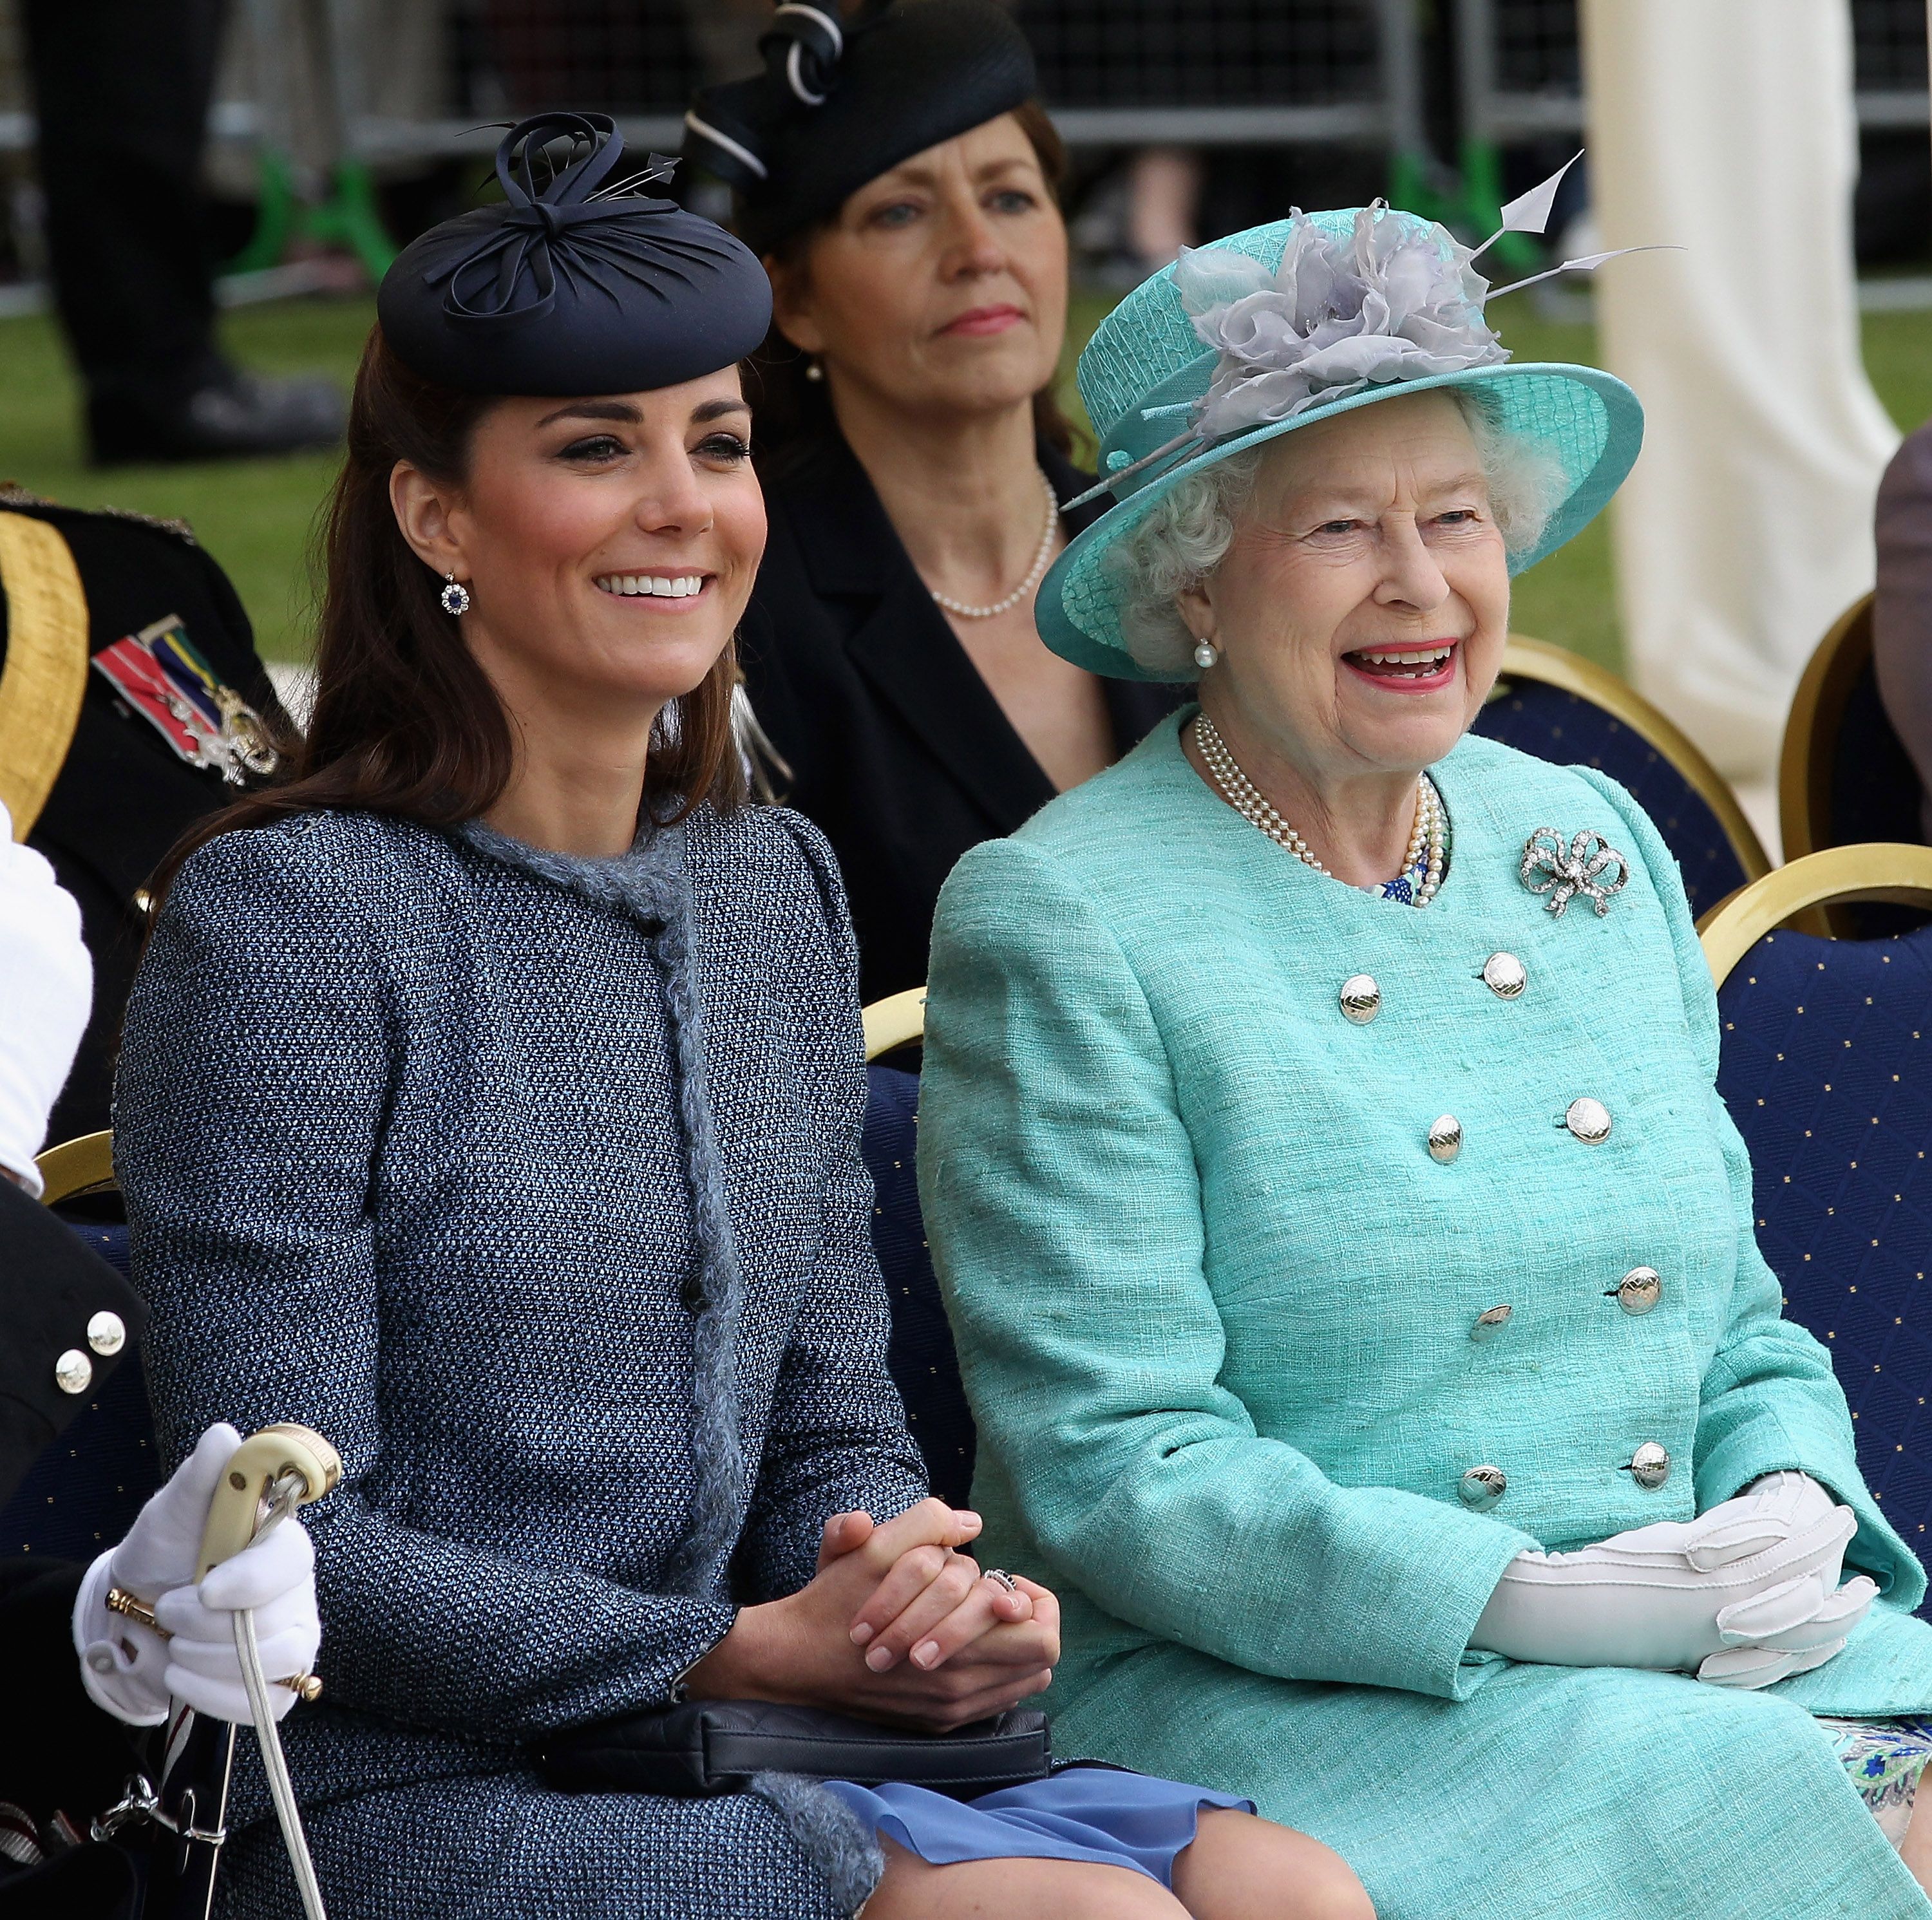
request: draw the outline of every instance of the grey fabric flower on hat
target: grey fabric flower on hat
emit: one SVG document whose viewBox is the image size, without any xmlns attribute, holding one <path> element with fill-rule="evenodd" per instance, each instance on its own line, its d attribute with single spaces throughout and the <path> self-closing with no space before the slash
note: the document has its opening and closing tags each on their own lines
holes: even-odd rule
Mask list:
<svg viewBox="0 0 1932 1920">
<path fill-rule="evenodd" d="M 1174 271 L 1175 286 L 1201 339 L 1220 354 L 1221 361 L 1196 416 L 1195 432 L 1209 441 L 1343 399 L 1371 385 L 1392 384 L 1502 362 L 1510 357 L 1483 318 L 1489 283 L 1469 265 L 1473 256 L 1438 224 L 1392 212 L 1381 202 L 1358 211 L 1346 238 L 1330 238 L 1310 220 L 1297 220 L 1276 270 L 1231 248 L 1184 250 Z"/>
</svg>

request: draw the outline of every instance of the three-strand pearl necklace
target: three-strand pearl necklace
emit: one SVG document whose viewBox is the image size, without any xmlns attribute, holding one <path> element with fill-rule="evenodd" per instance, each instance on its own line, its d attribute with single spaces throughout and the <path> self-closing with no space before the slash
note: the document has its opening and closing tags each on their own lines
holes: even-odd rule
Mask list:
<svg viewBox="0 0 1932 1920">
<path fill-rule="evenodd" d="M 1044 576 L 1051 562 L 1059 526 L 1060 510 L 1057 496 L 1048 478 L 1042 471 L 1039 475 L 1046 501 L 1046 515 L 1038 548 L 1028 573 L 1016 588 L 1000 600 L 986 606 L 974 606 L 961 602 L 934 589 L 928 588 L 934 601 L 945 610 L 961 618 L 978 620 L 992 618 L 1004 613 L 1031 595 Z"/>
<path fill-rule="evenodd" d="M 1308 867 L 1328 877 L 1334 877 L 1299 834 L 1259 792 L 1240 768 L 1210 720 L 1203 713 L 1195 720 L 1196 739 L 1210 776 L 1225 800 L 1252 825 Z M 1447 816 L 1438 793 L 1426 773 L 1418 776 L 1416 816 L 1404 865 L 1396 881 L 1366 890 L 1382 894 L 1412 876 L 1412 903 L 1418 908 L 1426 906 L 1440 889 L 1444 870 Z"/>
</svg>

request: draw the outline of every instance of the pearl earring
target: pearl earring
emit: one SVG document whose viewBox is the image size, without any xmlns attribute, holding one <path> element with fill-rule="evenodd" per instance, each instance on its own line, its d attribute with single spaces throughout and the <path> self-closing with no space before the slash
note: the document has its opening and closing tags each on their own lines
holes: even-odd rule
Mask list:
<svg viewBox="0 0 1932 1920">
<path fill-rule="evenodd" d="M 1204 672 L 1212 668 L 1216 664 L 1220 656 L 1220 651 L 1210 640 L 1204 638 L 1198 641 L 1193 650 L 1192 658 L 1198 668 Z"/>
<path fill-rule="evenodd" d="M 471 597 L 466 586 L 455 580 L 454 575 L 446 575 L 446 583 L 440 595 L 440 603 L 445 610 L 453 616 L 460 616 L 470 609 Z"/>
<path fill-rule="evenodd" d="M 824 377 L 822 366 L 816 359 L 808 360 L 805 370 L 805 376 L 808 380 L 815 382 L 822 382 Z"/>
</svg>

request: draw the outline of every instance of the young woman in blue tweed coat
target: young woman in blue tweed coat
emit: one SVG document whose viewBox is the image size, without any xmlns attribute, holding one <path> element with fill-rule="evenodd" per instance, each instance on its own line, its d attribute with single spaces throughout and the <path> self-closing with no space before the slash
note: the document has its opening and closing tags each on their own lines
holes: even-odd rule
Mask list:
<svg viewBox="0 0 1932 1920">
<path fill-rule="evenodd" d="M 959 1553 L 979 1523 L 930 1500 L 884 1362 L 886 1305 L 870 1249 L 855 957 L 839 882 L 821 837 L 796 815 L 740 804 L 730 637 L 750 589 L 764 529 L 736 360 L 764 332 L 767 283 L 742 247 L 665 202 L 599 193 L 619 154 L 608 124 L 556 119 L 513 133 L 500 161 L 506 202 L 426 235 L 385 280 L 331 518 L 316 708 L 298 779 L 238 811 L 178 869 L 128 1015 L 116 1149 L 152 1325 L 146 1353 L 163 1445 L 177 1451 L 212 1418 L 310 1423 L 340 1448 L 344 1485 L 303 1517 L 315 1539 L 328 1691 L 284 1733 L 322 1885 L 336 1920 L 496 1916 L 746 1920 L 964 1916 L 1360 1920 L 1370 1911 L 1353 1875 L 1325 1848 L 1258 1819 L 1238 1796 L 1090 1768 L 962 1805 L 919 1790 L 760 1776 L 757 1793 L 688 1800 L 550 1790 L 533 1757 L 548 1735 L 688 1695 L 814 1704 L 935 1733 L 1007 1708 L 1046 1687 L 1058 1646 L 1053 1596 Z M 296 1901 L 256 1775 L 238 1781 L 220 1900 L 232 1916 L 292 1916 Z M 545 185 L 542 144 L 562 133 L 577 142 Z"/>
<path fill-rule="evenodd" d="M 1185 258 L 1127 298 L 1086 349 L 1080 377 L 1120 502 L 1073 543 L 1041 592 L 1044 636 L 1094 670 L 1199 679 L 1198 708 L 954 870 L 939 903 L 927 1016 L 919 1169 L 926 1221 L 976 1421 L 988 1550 L 1062 1586 L 1066 1645 L 1048 1700 L 1064 1749 L 1240 1788 L 1346 1856 L 1386 1920 L 1797 1920 L 1931 1915 L 1932 1628 L 1915 1616 L 1927 1579 L 1864 1483 L 1827 1352 L 1793 1324 L 1754 1239 L 1750 1167 L 1716 1091 L 1717 1005 L 1676 868 L 1652 824 L 1614 782 L 1464 735 L 1498 672 L 1511 575 L 1584 525 L 1629 468 L 1641 427 L 1635 397 L 1594 369 L 1513 364 L 1486 325 L 1473 256 L 1438 226 L 1378 206 L 1276 221 Z"/>
</svg>

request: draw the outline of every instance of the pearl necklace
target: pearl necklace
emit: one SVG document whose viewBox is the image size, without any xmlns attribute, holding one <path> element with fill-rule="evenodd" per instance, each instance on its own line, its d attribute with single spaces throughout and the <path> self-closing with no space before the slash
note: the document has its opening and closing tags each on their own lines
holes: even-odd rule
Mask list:
<svg viewBox="0 0 1932 1920">
<path fill-rule="evenodd" d="M 1052 484 L 1042 472 L 1039 475 L 1046 502 L 1046 517 L 1038 548 L 1028 574 L 1011 592 L 992 604 L 977 607 L 967 604 L 928 587 L 932 599 L 944 610 L 959 617 L 976 620 L 992 618 L 1008 610 L 1032 594 L 1044 576 L 1051 562 L 1060 518 L 1059 502 Z"/>
<path fill-rule="evenodd" d="M 1224 798 L 1244 818 L 1303 863 L 1325 876 L 1334 878 L 1329 869 L 1314 855 L 1303 837 L 1262 795 L 1240 767 L 1210 720 L 1203 713 L 1195 718 L 1196 740 L 1213 780 Z M 1366 890 L 1399 898 L 1389 891 L 1415 876 L 1420 881 L 1412 888 L 1412 903 L 1418 908 L 1426 906 L 1440 889 L 1444 871 L 1447 814 L 1432 783 L 1425 773 L 1418 776 L 1415 820 L 1403 866 L 1395 880 Z"/>
</svg>

